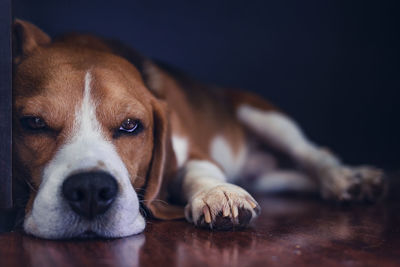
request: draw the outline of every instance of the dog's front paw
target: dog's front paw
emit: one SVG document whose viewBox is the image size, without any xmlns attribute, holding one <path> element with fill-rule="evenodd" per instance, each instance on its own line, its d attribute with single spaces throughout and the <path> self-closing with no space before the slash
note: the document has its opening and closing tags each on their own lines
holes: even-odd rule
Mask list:
<svg viewBox="0 0 400 267">
<path fill-rule="evenodd" d="M 373 167 L 365 166 L 359 167 L 339 167 L 326 170 L 323 175 L 322 180 L 322 196 L 327 199 L 331 199 L 343 202 L 354 201 L 362 202 L 363 201 L 374 202 L 383 196 L 386 190 L 386 185 L 383 171 Z"/>
<path fill-rule="evenodd" d="M 243 189 L 238 186 L 230 184 L 221 184 L 213 187 L 209 189 L 205 189 L 197 193 L 185 207 L 185 215 L 188 221 L 193 222 L 196 226 L 219 230 L 228 230 L 242 228 L 248 225 L 260 212 L 260 207 L 251 195 Z"/>
</svg>

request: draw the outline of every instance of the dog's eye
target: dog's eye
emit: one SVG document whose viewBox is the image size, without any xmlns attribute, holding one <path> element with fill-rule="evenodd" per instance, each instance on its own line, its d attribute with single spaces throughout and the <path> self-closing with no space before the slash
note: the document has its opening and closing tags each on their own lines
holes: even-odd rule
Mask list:
<svg viewBox="0 0 400 267">
<path fill-rule="evenodd" d="M 119 129 L 119 131 L 129 133 L 133 133 L 139 130 L 140 126 L 141 126 L 140 121 L 131 119 L 126 119 L 121 125 Z"/>
<path fill-rule="evenodd" d="M 47 127 L 46 123 L 43 118 L 31 116 L 28 116 L 26 117 L 21 118 L 21 123 L 24 128 L 30 130 L 39 130 L 44 129 Z"/>
</svg>

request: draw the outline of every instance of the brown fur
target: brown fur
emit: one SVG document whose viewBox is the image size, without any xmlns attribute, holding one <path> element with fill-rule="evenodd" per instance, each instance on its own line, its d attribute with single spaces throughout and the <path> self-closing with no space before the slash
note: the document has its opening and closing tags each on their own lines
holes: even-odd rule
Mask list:
<svg viewBox="0 0 400 267">
<path fill-rule="evenodd" d="M 30 211 L 40 184 L 43 170 L 60 148 L 73 133 L 76 107 L 82 102 L 86 74 L 90 72 L 91 97 L 96 104 L 96 116 L 106 140 L 113 144 L 130 175 L 132 184 L 144 204 L 155 218 L 170 219 L 183 217 L 183 208 L 167 202 L 172 198 L 186 201 L 185 213 L 188 220 L 200 226 L 204 223 L 207 227 L 230 228 L 247 225 L 259 213 L 259 205 L 243 188 L 220 180 L 227 178 L 214 165 L 220 166 L 212 158 L 211 144 L 216 137 L 223 137 L 233 154 L 240 160 L 252 160 L 242 151 L 254 152 L 253 142 L 249 142 L 249 138 L 263 140 L 255 145 L 270 145 L 288 156 L 318 182 L 319 189 L 323 197 L 341 201 L 356 200 L 374 200 L 383 195 L 374 188 L 384 188 L 384 173 L 372 167 L 361 167 L 355 168 L 344 165 L 332 154 L 310 143 L 303 135 L 297 125 L 270 103 L 250 93 L 203 85 L 194 81 L 178 71 L 162 64 L 151 61 L 130 48 L 117 42 L 86 35 L 70 35 L 51 41 L 50 37 L 32 24 L 18 20 L 14 24 L 14 87 L 13 110 L 14 122 L 13 145 L 15 186 L 26 180 L 30 187 L 26 210 Z M 184 138 L 188 143 L 188 165 L 182 167 L 186 173 L 181 182 L 179 178 L 178 162 L 173 149 L 172 136 Z M 23 130 L 20 123 L 20 118 L 28 115 L 43 118 L 51 130 L 37 134 Z M 122 122 L 129 118 L 141 120 L 144 131 L 134 136 L 114 136 Z M 250 117 L 241 118 L 240 106 L 248 104 L 256 115 L 265 115 L 263 111 L 279 111 L 269 113 L 282 123 L 266 122 L 262 118 L 254 120 Z M 216 177 L 209 177 L 201 172 L 206 163 Z M 259 160 L 258 164 L 262 173 L 265 163 Z"/>
<path fill-rule="evenodd" d="M 23 44 L 15 50 L 21 52 L 15 57 L 14 104 L 14 123 L 15 127 L 14 140 L 17 157 L 15 163 L 26 168 L 26 172 L 35 188 L 39 188 L 41 173 L 54 154 L 71 134 L 75 106 L 82 101 L 82 91 L 85 72 L 90 69 L 93 76 L 93 96 L 98 105 L 97 116 L 108 139 L 114 143 L 131 176 L 133 186 L 144 191 L 144 202 L 156 218 L 175 218 L 183 216 L 182 210 L 171 205 L 165 205 L 163 201 L 168 199 L 167 186 L 176 173 L 176 163 L 171 144 L 171 134 L 187 138 L 189 142 L 189 159 L 206 159 L 212 161 L 209 149 L 212 139 L 218 135 L 223 135 L 236 154 L 246 141 L 244 128 L 237 122 L 234 114 L 237 103 L 244 100 L 253 103 L 261 102 L 249 94 L 232 93 L 220 88 L 211 88 L 195 82 L 175 71 L 166 69 L 130 50 L 125 51 L 125 59 L 121 57 L 114 43 L 91 36 L 83 35 L 71 35 L 52 42 L 47 35 L 31 24 L 17 20 L 15 24 L 16 34 Z M 34 135 L 23 132 L 19 124 L 19 118 L 25 115 L 41 116 L 54 131 L 49 134 Z M 122 137 L 113 141 L 112 132 L 125 118 L 137 118 L 143 122 L 145 131 L 135 138 Z M 263 102 L 263 106 L 270 109 L 270 105 Z M 35 198 L 32 191 L 30 202 Z M 32 205 L 27 205 L 28 211 Z"/>
</svg>

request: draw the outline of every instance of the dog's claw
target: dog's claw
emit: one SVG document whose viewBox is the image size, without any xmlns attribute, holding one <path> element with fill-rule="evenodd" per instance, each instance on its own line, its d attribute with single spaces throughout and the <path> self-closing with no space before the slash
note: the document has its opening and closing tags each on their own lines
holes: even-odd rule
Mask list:
<svg viewBox="0 0 400 267">
<path fill-rule="evenodd" d="M 206 206 L 204 206 L 203 209 L 204 218 L 205 222 L 209 224 L 210 222 L 211 224 L 211 214 L 209 208 Z"/>
<path fill-rule="evenodd" d="M 224 205 L 223 210 L 223 217 L 227 217 L 230 216 L 230 207 L 228 205 Z"/>
<path fill-rule="evenodd" d="M 237 206 L 234 205 L 232 208 L 232 214 L 233 218 L 237 218 L 238 216 L 238 212 L 239 214 Z"/>
<path fill-rule="evenodd" d="M 246 199 L 254 210 L 257 206 L 258 205 L 251 200 L 249 199 Z"/>
</svg>

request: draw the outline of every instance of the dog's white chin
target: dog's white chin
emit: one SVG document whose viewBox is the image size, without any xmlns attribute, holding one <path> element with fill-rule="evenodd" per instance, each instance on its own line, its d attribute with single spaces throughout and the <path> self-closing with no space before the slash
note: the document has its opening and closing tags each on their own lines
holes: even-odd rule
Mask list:
<svg viewBox="0 0 400 267">
<path fill-rule="evenodd" d="M 85 233 L 90 232 L 96 237 L 105 238 L 120 238 L 139 234 L 144 231 L 146 225 L 145 220 L 140 214 L 130 223 L 123 222 L 123 226 L 120 221 L 115 220 L 112 222 L 106 222 L 99 221 L 94 223 L 86 222 L 81 222 L 78 224 L 68 225 L 68 224 L 50 227 L 52 225 L 43 225 L 35 218 L 32 214 L 28 214 L 25 219 L 24 224 L 24 230 L 27 234 L 46 239 L 62 239 L 81 238 L 85 238 Z M 48 218 L 50 222 L 52 218 Z"/>
<path fill-rule="evenodd" d="M 144 219 L 140 214 L 131 225 L 126 225 L 120 229 L 116 231 L 106 231 L 104 234 L 106 235 L 103 237 L 112 238 L 116 238 L 125 237 L 138 234 L 144 231 L 146 224 Z M 102 236 L 102 233 L 99 235 Z"/>
</svg>

